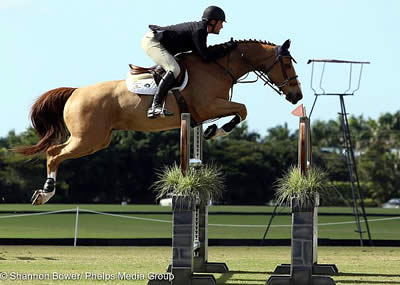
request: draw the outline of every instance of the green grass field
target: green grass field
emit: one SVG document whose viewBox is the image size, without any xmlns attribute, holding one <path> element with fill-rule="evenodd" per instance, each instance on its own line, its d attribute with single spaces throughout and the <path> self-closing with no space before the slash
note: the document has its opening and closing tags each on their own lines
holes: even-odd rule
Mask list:
<svg viewBox="0 0 400 285">
<path fill-rule="evenodd" d="M 164 273 L 172 254 L 170 247 L 98 247 L 0 246 L 0 284 L 123 284 L 147 284 L 148 273 Z M 127 218 L 90 214 L 79 212 L 79 238 L 171 238 L 171 215 L 162 213 L 170 213 L 171 208 L 152 205 L 80 205 L 80 208 L 102 212 L 118 212 L 131 218 Z M 333 277 L 337 284 L 400 284 L 400 248 L 348 247 L 319 247 L 319 263 L 336 263 L 341 273 Z M 209 260 L 228 263 L 231 272 L 224 274 L 215 274 L 218 284 L 264 284 L 278 263 L 290 263 L 290 247 L 209 247 Z M 260 213 L 259 215 L 209 215 L 209 238 L 240 238 L 261 239 L 270 216 L 261 214 L 272 211 L 272 207 L 240 206 L 211 206 L 209 212 L 245 212 Z M 70 238 L 74 237 L 75 214 L 56 214 L 49 215 L 0 218 L 0 238 Z M 373 239 L 400 239 L 400 219 L 381 220 L 389 218 L 382 216 L 369 217 Z M 354 223 L 347 224 L 319 225 L 320 238 L 345 238 L 358 239 Z M 5 204 L 0 207 L 0 211 L 53 211 L 76 208 L 76 205 L 60 205 L 50 204 L 39 207 L 16 204 Z M 290 216 L 277 216 L 267 238 L 290 238 Z M 319 224 L 354 222 L 353 216 L 319 216 Z M 400 209 L 391 209 L 369 208 L 366 213 L 375 214 L 394 214 L 400 216 Z M 351 213 L 351 208 L 320 208 L 320 212 L 339 213 Z M 161 214 L 141 215 L 123 214 L 130 211 L 159 212 Z M 37 274 L 36 280 L 22 280 L 27 274 Z M 62 276 L 75 277 L 79 279 L 72 281 L 59 280 Z M 146 218 L 166 221 L 166 222 L 131 219 L 133 217 Z M 226 225 L 254 225 L 251 227 L 232 227 Z M 137 280 L 124 280 L 120 276 L 130 277 Z M 103 278 L 113 278 L 117 280 L 105 281 Z M 13 214 L 1 214 L 0 217 L 9 216 Z M 18 276 L 19 280 L 11 280 Z"/>
<path fill-rule="evenodd" d="M 57 247 L 32 246 L 0 246 L 0 280 L 0 284 L 26 285 L 37 284 L 132 284 L 138 285 L 147 284 L 148 273 L 164 273 L 171 257 L 171 248 L 163 247 Z M 340 273 L 333 277 L 337 284 L 400 284 L 400 248 L 361 248 L 321 247 L 319 251 L 319 263 L 333 263 L 338 266 Z M 223 274 L 214 274 L 217 280 L 217 284 L 264 284 L 273 271 L 277 264 L 290 262 L 290 247 L 211 247 L 209 251 L 209 261 L 226 262 L 231 272 Z M 10 280 L 16 277 L 18 273 L 21 279 L 26 274 L 41 274 L 45 280 Z M 144 276 L 144 280 L 123 280 L 117 276 L 120 272 L 120 276 Z M 71 281 L 65 281 L 54 279 L 63 276 L 71 276 L 75 273 L 79 280 Z M 107 277 L 117 279 L 112 281 L 98 280 Z"/>
<path fill-rule="evenodd" d="M 93 210 L 102 212 L 113 211 L 132 218 L 131 219 L 111 216 L 97 215 L 80 212 L 79 217 L 78 238 L 166 238 L 171 237 L 171 215 L 160 214 L 144 215 L 138 215 L 124 214 L 124 212 L 134 211 L 163 212 L 169 213 L 172 209 L 153 205 L 80 205 L 81 209 Z M 70 238 L 74 237 L 75 214 L 62 214 L 1 218 L 13 214 L 0 214 L 0 238 Z M 209 238 L 232 239 L 232 238 L 261 239 L 270 216 L 262 214 L 258 215 L 209 215 Z M 367 213 L 374 214 L 395 214 L 399 217 L 369 217 L 372 239 L 400 239 L 400 213 L 400 209 L 367 208 Z M 319 237 L 335 239 L 359 239 L 358 235 L 354 232 L 355 228 L 353 216 L 319 216 Z M 0 206 L 0 211 L 51 211 L 76 208 L 76 205 L 58 205 L 50 204 L 38 207 L 18 204 L 4 204 Z M 291 216 L 276 216 L 267 238 L 290 238 L 290 230 Z M 272 207 L 250 206 L 213 206 L 209 208 L 209 212 L 251 212 L 255 213 L 272 212 Z M 319 212 L 344 213 L 352 213 L 351 208 L 326 208 L 322 207 Z M 131 217 L 161 220 L 157 221 L 137 220 Z M 289 212 L 288 208 L 282 211 Z M 333 224 L 342 222 L 346 224 Z"/>
</svg>

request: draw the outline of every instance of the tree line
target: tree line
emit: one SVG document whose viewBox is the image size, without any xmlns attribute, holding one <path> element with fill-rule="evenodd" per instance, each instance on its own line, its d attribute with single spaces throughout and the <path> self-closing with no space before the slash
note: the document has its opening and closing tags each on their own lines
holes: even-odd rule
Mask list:
<svg viewBox="0 0 400 285">
<path fill-rule="evenodd" d="M 164 166 L 179 163 L 179 130 L 154 133 L 147 133 L 131 131 L 115 131 L 110 146 L 106 149 L 92 155 L 63 162 L 60 167 L 57 179 L 57 193 L 50 202 L 57 203 L 119 203 L 124 200 L 133 203 L 155 203 L 155 196 L 150 187 L 157 178 L 157 171 L 161 171 Z M 245 204 L 262 205 L 274 199 L 274 182 L 292 165 L 297 163 L 298 130 L 290 131 L 286 124 L 268 129 L 265 136 L 249 130 L 247 124 L 243 123 L 227 137 L 205 142 L 204 147 L 204 162 L 216 164 L 221 167 L 226 179 L 226 190 L 220 203 L 227 204 Z M 349 122 L 360 181 L 367 205 L 371 206 L 378 205 L 393 197 L 400 197 L 400 111 L 393 114 L 389 113 L 382 114 L 377 120 L 366 119 L 362 116 L 349 118 Z M 0 138 L 0 198 L 2 203 L 29 203 L 32 191 L 42 187 L 46 176 L 46 158 L 44 154 L 28 158 L 11 152 L 10 149 L 16 146 L 34 144 L 39 140 L 33 128 L 29 128 L 20 134 L 10 131 L 6 137 Z M 323 203 L 327 205 L 348 205 L 351 198 L 351 192 L 346 161 L 343 150 L 343 137 L 341 129 L 341 118 L 334 120 L 312 122 L 313 164 L 321 167 L 329 173 L 332 195 Z"/>
</svg>

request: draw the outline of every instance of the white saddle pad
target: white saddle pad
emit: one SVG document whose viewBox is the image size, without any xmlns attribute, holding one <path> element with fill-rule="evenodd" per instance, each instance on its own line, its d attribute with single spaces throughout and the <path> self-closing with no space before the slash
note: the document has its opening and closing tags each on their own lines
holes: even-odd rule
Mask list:
<svg viewBox="0 0 400 285">
<path fill-rule="evenodd" d="M 127 89 L 131 92 L 138 94 L 145 95 L 154 95 L 157 89 L 157 86 L 154 80 L 152 75 L 148 73 L 144 74 L 134 75 L 128 73 L 126 80 L 125 79 L 126 83 Z M 172 88 L 173 89 L 178 89 L 176 90 L 181 91 L 186 87 L 188 80 L 188 74 L 186 70 L 185 72 L 184 79 L 182 84 L 180 86 Z"/>
</svg>

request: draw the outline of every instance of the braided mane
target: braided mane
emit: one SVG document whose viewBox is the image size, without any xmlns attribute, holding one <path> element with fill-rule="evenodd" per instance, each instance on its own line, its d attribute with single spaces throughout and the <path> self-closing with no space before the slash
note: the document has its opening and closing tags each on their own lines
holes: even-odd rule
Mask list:
<svg viewBox="0 0 400 285">
<path fill-rule="evenodd" d="M 265 44 L 273 46 L 275 46 L 277 45 L 268 41 L 258 40 L 252 39 L 248 39 L 250 40 L 235 40 L 232 42 L 239 44 L 249 44 L 256 43 Z M 223 46 L 232 41 L 227 41 L 227 42 L 215 45 L 209 46 L 212 47 L 216 47 Z"/>
</svg>

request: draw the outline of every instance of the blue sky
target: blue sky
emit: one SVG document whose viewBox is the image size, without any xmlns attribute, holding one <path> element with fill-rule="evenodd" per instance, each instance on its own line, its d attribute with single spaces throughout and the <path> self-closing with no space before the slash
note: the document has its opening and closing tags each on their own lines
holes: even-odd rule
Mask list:
<svg viewBox="0 0 400 285">
<path fill-rule="evenodd" d="M 314 97 L 310 85 L 311 66 L 305 63 L 312 58 L 328 58 L 367 61 L 372 63 L 364 67 L 360 90 L 354 96 L 346 98 L 347 109 L 350 114 L 374 118 L 385 112 L 394 112 L 400 109 L 399 89 L 400 73 L 400 40 L 398 36 L 400 1 L 392 0 L 373 1 L 369 0 L 303 1 L 288 0 L 283 2 L 259 0 L 235 1 L 159 1 L 113 0 L 0 0 L 0 33 L 1 37 L 0 54 L 0 137 L 5 137 L 10 130 L 23 131 L 30 125 L 29 116 L 30 106 L 37 97 L 48 90 L 63 86 L 79 87 L 107 80 L 124 79 L 128 70 L 128 62 L 149 67 L 153 64 L 140 48 L 140 41 L 149 24 L 167 25 L 187 21 L 199 20 L 204 9 L 210 5 L 218 5 L 226 11 L 227 21 L 220 35 L 209 35 L 208 44 L 214 44 L 227 41 L 231 38 L 267 40 L 280 45 L 287 39 L 292 39 L 291 53 L 298 63 L 295 67 L 302 83 L 304 97 L 303 104 L 310 110 Z M 293 131 L 298 125 L 298 119 L 289 114 L 295 107 L 260 82 L 255 84 L 235 85 L 233 100 L 246 104 L 248 111 L 248 122 L 250 129 L 265 135 L 268 128 L 287 123 Z M 348 66 L 326 66 L 325 84 L 327 91 L 343 91 L 347 89 Z M 311 119 L 334 120 L 340 108 L 338 98 L 325 97 L 319 99 Z"/>
</svg>

